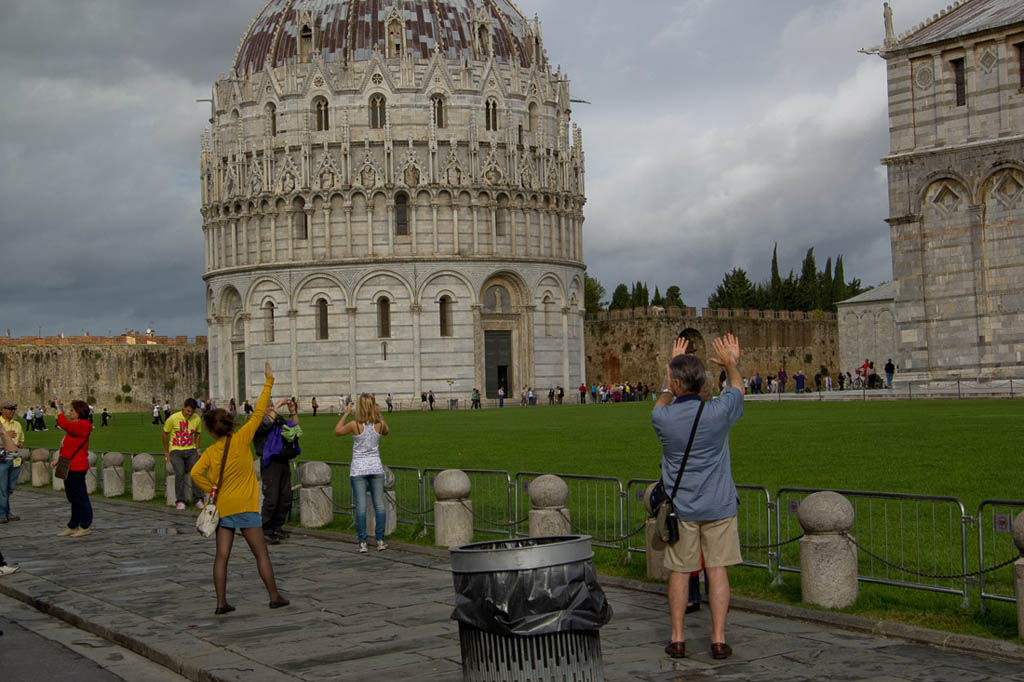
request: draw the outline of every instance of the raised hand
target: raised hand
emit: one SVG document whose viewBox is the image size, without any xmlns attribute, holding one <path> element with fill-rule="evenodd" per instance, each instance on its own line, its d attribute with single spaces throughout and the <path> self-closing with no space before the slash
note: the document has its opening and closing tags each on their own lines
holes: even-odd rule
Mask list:
<svg viewBox="0 0 1024 682">
<path fill-rule="evenodd" d="M 265 377 L 269 379 L 269 378 L 273 378 L 273 374 L 271 366 L 269 362 L 265 362 Z"/>
<path fill-rule="evenodd" d="M 673 357 L 686 354 L 689 344 L 689 340 L 684 337 L 678 337 L 673 341 L 672 353 L 671 357 Z"/>
<path fill-rule="evenodd" d="M 712 342 L 712 347 L 715 354 L 709 359 L 713 363 L 725 367 L 734 367 L 738 366 L 740 355 L 740 348 L 738 340 L 733 334 L 729 333 L 722 337 L 715 338 Z"/>
</svg>

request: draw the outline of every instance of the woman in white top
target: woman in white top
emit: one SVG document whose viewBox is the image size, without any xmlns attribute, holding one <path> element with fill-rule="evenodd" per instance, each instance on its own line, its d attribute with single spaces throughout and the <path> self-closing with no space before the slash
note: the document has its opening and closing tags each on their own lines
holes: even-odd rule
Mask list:
<svg viewBox="0 0 1024 682">
<path fill-rule="evenodd" d="M 389 429 L 372 394 L 363 393 L 359 397 L 354 421 L 345 423 L 352 411 L 352 403 L 348 403 L 334 430 L 336 436 L 351 434 L 353 438 L 353 451 L 350 469 L 350 480 L 355 511 L 358 540 L 360 553 L 367 553 L 366 514 L 366 495 L 369 488 L 375 512 L 375 538 L 378 551 L 383 551 L 388 548 L 385 542 L 386 511 L 384 501 L 384 471 L 379 452 L 379 439 L 388 433 Z"/>
</svg>

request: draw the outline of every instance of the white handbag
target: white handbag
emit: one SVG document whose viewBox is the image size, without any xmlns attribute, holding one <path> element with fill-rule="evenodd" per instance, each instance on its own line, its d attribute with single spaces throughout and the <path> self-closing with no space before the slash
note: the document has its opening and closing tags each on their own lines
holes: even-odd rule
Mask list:
<svg viewBox="0 0 1024 682">
<path fill-rule="evenodd" d="M 209 538 L 214 536 L 219 525 L 220 515 L 215 503 L 217 493 L 222 481 L 231 439 L 230 434 L 225 441 L 224 452 L 221 465 L 221 469 L 218 481 L 218 485 L 211 490 L 209 501 L 200 512 L 196 520 L 195 525 L 197 532 L 204 537 Z"/>
</svg>

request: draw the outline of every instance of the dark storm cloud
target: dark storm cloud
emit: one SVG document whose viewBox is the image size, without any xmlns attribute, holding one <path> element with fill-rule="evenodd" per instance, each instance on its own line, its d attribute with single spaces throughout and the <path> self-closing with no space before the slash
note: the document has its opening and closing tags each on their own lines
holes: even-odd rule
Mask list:
<svg viewBox="0 0 1024 682">
<path fill-rule="evenodd" d="M 576 105 L 572 115 L 585 131 L 588 195 L 584 260 L 609 291 L 619 282 L 646 280 L 652 287 L 679 284 L 689 305 L 702 305 L 725 271 L 738 264 L 759 280 L 767 276 L 772 243 L 779 242 L 783 270 L 798 269 L 804 251 L 813 245 L 819 261 L 842 252 L 848 274 L 872 284 L 890 277 L 885 178 L 877 161 L 887 150 L 884 62 L 855 52 L 882 40 L 881 3 L 858 0 L 649 0 L 631 5 L 605 0 L 519 0 L 524 14 L 541 18 L 548 55 L 572 79 L 573 95 L 593 103 Z M 198 176 L 199 137 L 209 115 L 209 106 L 193 100 L 208 96 L 214 78 L 229 69 L 240 37 L 263 3 L 255 0 L 91 0 L 8 0 L 0 5 L 0 102 L 5 116 L 0 142 L 0 218 L 6 289 L 0 332 L 9 327 L 15 335 L 120 331 L 152 326 L 163 334 L 205 334 Z M 898 31 L 944 6 L 939 0 L 901 0 L 895 4 Z"/>
</svg>

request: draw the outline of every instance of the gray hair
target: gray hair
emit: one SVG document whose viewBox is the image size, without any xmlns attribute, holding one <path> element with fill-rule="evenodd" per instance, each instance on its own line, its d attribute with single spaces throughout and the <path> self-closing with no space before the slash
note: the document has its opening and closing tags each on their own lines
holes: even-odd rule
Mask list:
<svg viewBox="0 0 1024 682">
<path fill-rule="evenodd" d="M 706 372 L 703 363 L 696 355 L 690 354 L 674 356 L 669 364 L 672 379 L 677 379 L 680 383 L 684 393 L 700 393 L 706 378 Z"/>
</svg>

